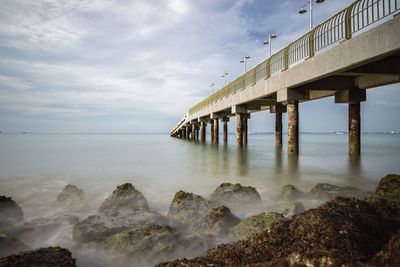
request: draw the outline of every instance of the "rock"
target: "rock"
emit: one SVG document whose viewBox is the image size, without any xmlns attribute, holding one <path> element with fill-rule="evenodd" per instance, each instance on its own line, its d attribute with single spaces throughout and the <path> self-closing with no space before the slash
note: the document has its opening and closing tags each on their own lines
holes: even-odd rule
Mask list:
<svg viewBox="0 0 400 267">
<path fill-rule="evenodd" d="M 304 196 L 304 192 L 303 192 L 299 190 L 295 187 L 294 186 L 289 184 L 290 185 L 285 185 L 281 190 L 281 192 L 279 196 L 279 198 L 286 200 L 294 200 L 300 198 Z"/>
<path fill-rule="evenodd" d="M 298 202 L 286 202 L 278 209 L 278 213 L 282 213 L 285 217 L 291 217 L 297 214 L 301 213 L 305 211 L 305 209 L 302 203 Z"/>
<path fill-rule="evenodd" d="M 175 226 L 186 228 L 190 228 L 205 216 L 209 208 L 209 202 L 202 197 L 198 195 L 192 193 L 188 193 L 183 191 L 178 191 L 175 195 L 169 208 L 168 214 L 167 216 Z"/>
<path fill-rule="evenodd" d="M 69 184 L 65 186 L 63 190 L 57 197 L 57 202 L 63 202 L 61 203 L 68 202 L 78 203 L 84 199 L 84 191 L 78 188 L 74 185 L 71 185 Z"/>
<path fill-rule="evenodd" d="M 132 184 L 124 184 L 117 187 L 114 191 L 111 196 L 106 199 L 101 205 L 98 214 L 90 216 L 86 219 L 76 224 L 73 229 L 73 240 L 78 244 L 82 244 L 92 242 L 101 242 L 113 234 L 135 227 L 141 226 L 147 224 L 167 224 L 168 220 L 158 212 L 149 208 L 146 200 L 143 195 L 132 186 Z"/>
<path fill-rule="evenodd" d="M 0 259 L 0 267 L 25 267 L 29 266 L 46 267 L 55 267 L 53 266 L 62 267 L 76 267 L 75 259 L 72 258 L 72 253 L 65 249 L 58 247 L 51 247 L 47 248 L 42 248 L 32 251 L 25 252 L 5 257 Z"/>
<path fill-rule="evenodd" d="M 224 244 L 209 250 L 202 257 L 184 261 L 187 266 L 196 266 L 200 262 L 205 266 L 210 263 L 214 266 L 242 266 L 246 265 L 261 266 L 275 266 L 270 262 L 290 263 L 290 266 L 340 266 L 344 264 L 367 260 L 373 257 L 389 240 L 392 233 L 386 221 L 377 213 L 373 207 L 366 202 L 361 200 L 340 197 L 328 202 L 317 208 L 309 210 L 295 216 L 289 220 L 283 220 L 276 223 L 268 230 L 248 239 L 228 244 Z M 181 261 L 174 261 L 175 266 L 179 266 Z M 159 266 L 169 266 L 167 262 Z M 310 263 L 319 263 L 314 265 Z"/>
<path fill-rule="evenodd" d="M 58 240 L 58 239 L 62 239 L 66 236 L 70 237 L 71 235 L 72 227 L 79 222 L 79 218 L 75 216 L 69 215 L 57 215 L 53 216 L 33 219 L 29 221 L 24 222 L 18 225 L 11 229 L 10 234 L 15 237 L 23 241 L 29 245 L 33 247 L 42 246 L 43 244 L 50 245 L 56 245 Z M 60 238 L 56 238 L 63 234 L 65 235 Z"/>
<path fill-rule="evenodd" d="M 231 228 L 229 236 L 232 241 L 235 241 L 248 238 L 254 235 L 262 232 L 270 228 L 273 224 L 282 220 L 287 220 L 282 214 L 274 212 L 270 212 L 266 213 L 261 213 L 247 218 L 243 220 L 237 225 Z"/>
<path fill-rule="evenodd" d="M 217 187 L 215 191 L 208 197 L 208 201 L 209 200 L 220 205 L 225 205 L 231 208 L 239 209 L 243 208 L 252 207 L 262 204 L 261 198 L 259 194 L 255 188 L 250 186 L 243 186 L 240 184 L 223 183 Z"/>
<path fill-rule="evenodd" d="M 23 221 L 23 212 L 19 205 L 9 197 L 4 196 L 0 196 L 0 233 L 4 231 L 7 228 L 14 225 L 19 222 Z"/>
<path fill-rule="evenodd" d="M 400 231 L 399 231 L 394 235 L 393 235 L 389 242 L 376 254 L 368 264 L 370 266 L 389 266 L 396 267 L 400 266 Z"/>
<path fill-rule="evenodd" d="M 148 203 L 140 191 L 136 190 L 134 186 L 130 183 L 126 183 L 119 186 L 113 191 L 112 195 L 105 200 L 101 205 L 99 209 L 99 213 L 111 216 L 118 216 L 118 213 L 123 212 L 126 210 L 133 211 L 141 209 L 145 209 L 145 210 L 149 209 Z"/>
<path fill-rule="evenodd" d="M 376 190 L 376 193 L 384 197 L 396 198 L 400 198 L 400 175 L 394 174 L 389 174 L 382 178 L 381 179 Z"/>
<path fill-rule="evenodd" d="M 306 195 L 312 198 L 320 199 L 325 200 L 331 200 L 339 196 L 343 197 L 347 197 L 351 198 L 354 197 L 359 199 L 363 199 L 371 194 L 360 189 L 355 187 L 347 186 L 341 187 L 343 186 L 338 186 L 327 183 L 319 183 Z"/>
<path fill-rule="evenodd" d="M 199 228 L 203 230 L 204 232 L 212 234 L 218 236 L 226 236 L 229 232 L 230 228 L 236 225 L 240 222 L 240 219 L 233 215 L 228 207 L 224 206 L 217 206 L 219 207 L 210 208 Z"/>
<path fill-rule="evenodd" d="M 0 234 L 0 257 L 4 257 L 13 254 L 28 250 L 30 250 L 30 247 L 26 245 L 22 242 L 14 237 L 10 237 L 6 235 L 2 234 Z"/>
<path fill-rule="evenodd" d="M 126 230 L 111 236 L 102 243 L 103 248 L 114 251 L 115 253 L 123 256 L 126 258 L 135 258 L 137 266 L 146 265 L 153 265 L 157 263 L 174 257 L 191 256 L 197 255 L 194 252 L 205 251 L 208 247 L 205 243 L 198 238 L 193 238 L 187 239 L 181 236 L 179 232 L 169 226 L 151 224 L 144 226 Z"/>
<path fill-rule="evenodd" d="M 368 202 L 381 216 L 381 217 L 385 219 L 396 229 L 400 228 L 400 200 L 391 199 L 387 199 L 379 196 L 372 196 L 367 198 L 366 197 L 366 202 Z"/>
</svg>

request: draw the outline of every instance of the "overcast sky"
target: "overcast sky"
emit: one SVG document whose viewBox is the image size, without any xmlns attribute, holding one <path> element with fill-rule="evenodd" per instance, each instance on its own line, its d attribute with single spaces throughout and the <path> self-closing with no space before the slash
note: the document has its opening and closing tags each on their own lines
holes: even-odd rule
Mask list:
<svg viewBox="0 0 400 267">
<path fill-rule="evenodd" d="M 229 72 L 228 80 L 233 79 L 243 71 L 239 59 L 246 53 L 250 54 L 250 68 L 265 59 L 267 48 L 261 44 L 266 34 L 275 31 L 279 37 L 273 42 L 273 50 L 277 50 L 298 37 L 308 30 L 308 16 L 297 14 L 302 1 L 292 0 L 280 1 L 262 0 L 45 0 L 0 0 L 0 130 L 4 132 L 154 132 L 168 132 L 186 112 L 189 107 L 210 94 L 209 84 L 214 81 L 217 89 L 223 85 L 222 75 L 225 70 Z M 400 131 L 400 104 L 400 85 L 394 85 L 368 91 L 368 101 L 362 105 L 363 131 Z M 326 131 L 347 130 L 347 105 L 335 105 L 332 98 L 305 103 L 300 105 L 301 131 Z M 315 7 L 316 23 L 320 22 L 349 4 L 352 0 L 329 0 Z M 249 123 L 250 131 L 272 131 L 274 123 L 272 114 L 261 112 L 253 115 Z"/>
</svg>

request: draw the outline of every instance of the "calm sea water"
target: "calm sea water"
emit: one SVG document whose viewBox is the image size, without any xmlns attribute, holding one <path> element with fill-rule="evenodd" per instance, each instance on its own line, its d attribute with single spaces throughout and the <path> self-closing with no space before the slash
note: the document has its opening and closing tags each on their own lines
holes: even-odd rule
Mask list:
<svg viewBox="0 0 400 267">
<path fill-rule="evenodd" d="M 59 135 L 13 135 L 1 134 L 0 139 L 0 194 L 10 195 L 16 199 L 24 209 L 27 216 L 35 216 L 46 211 L 62 188 L 68 183 L 73 183 L 85 190 L 91 198 L 94 209 L 120 183 L 131 182 L 142 191 L 153 207 L 166 212 L 175 192 L 181 189 L 203 195 L 209 195 L 221 182 L 237 182 L 256 187 L 264 199 L 274 196 L 283 185 L 290 183 L 304 190 L 308 190 L 318 182 L 326 182 L 342 185 L 353 185 L 369 190 L 373 190 L 379 178 L 388 173 L 400 173 L 400 135 L 378 134 L 363 134 L 362 139 L 362 156 L 358 159 L 350 159 L 347 154 L 347 135 L 325 134 L 300 134 L 301 152 L 298 160 L 290 160 L 287 156 L 285 146 L 281 152 L 274 149 L 274 134 L 250 134 L 248 147 L 238 150 L 235 146 L 235 136 L 229 135 L 229 144 L 212 145 L 209 141 L 205 144 L 172 138 L 165 134 L 81 134 Z"/>
<path fill-rule="evenodd" d="M 260 193 L 263 199 L 263 204 L 258 211 L 245 211 L 249 214 L 235 214 L 242 217 L 256 212 L 273 210 L 279 206 L 275 198 L 284 184 L 292 184 L 303 190 L 307 191 L 319 182 L 327 182 L 339 185 L 350 185 L 373 191 L 377 184 L 378 179 L 388 173 L 400 173 L 400 135 L 368 134 L 362 136 L 362 156 L 357 159 L 350 159 L 347 154 L 347 135 L 325 134 L 301 134 L 301 153 L 297 160 L 288 159 L 285 146 L 281 152 L 274 149 L 274 134 L 249 135 L 249 145 L 242 149 L 235 149 L 235 136 L 229 135 L 230 143 L 216 146 L 208 143 L 191 142 L 172 138 L 165 134 L 120 134 L 18 135 L 0 134 L 0 195 L 11 196 L 23 209 L 25 219 L 46 218 L 67 214 L 78 216 L 82 219 L 96 212 L 102 201 L 121 183 L 131 182 L 142 192 L 149 202 L 150 206 L 165 214 L 175 193 L 179 190 L 183 190 L 206 196 L 223 182 L 239 183 L 254 186 Z M 115 266 L 115 262 L 108 263 L 100 258 L 107 257 L 96 252 L 83 252 L 75 248 L 72 238 L 72 225 L 61 225 L 53 234 L 44 236 L 39 231 L 31 247 L 60 246 L 69 248 L 77 259 L 79 266 Z M 63 208 L 56 204 L 56 197 L 67 183 L 72 183 L 83 189 L 87 196 L 82 207 Z M 319 203 L 304 203 L 307 209 Z"/>
</svg>

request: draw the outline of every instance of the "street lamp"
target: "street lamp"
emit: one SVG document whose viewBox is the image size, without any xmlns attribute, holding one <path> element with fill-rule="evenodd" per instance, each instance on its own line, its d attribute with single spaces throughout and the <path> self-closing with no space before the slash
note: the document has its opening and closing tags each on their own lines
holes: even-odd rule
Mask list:
<svg viewBox="0 0 400 267">
<path fill-rule="evenodd" d="M 314 0 L 309 0 L 308 2 L 302 5 L 299 11 L 299 14 L 305 14 L 307 11 L 305 6 L 308 4 L 309 4 L 310 18 L 310 30 L 314 29 L 313 28 L 313 6 Z M 316 3 L 319 4 L 324 2 L 326 0 L 315 0 Z"/>
<path fill-rule="evenodd" d="M 225 71 L 223 75 L 221 77 L 225 78 L 224 79 L 224 85 L 226 86 L 227 81 L 225 80 L 228 78 L 226 78 L 229 73 L 226 71 Z"/>
<path fill-rule="evenodd" d="M 247 65 L 246 63 L 249 58 L 250 60 L 250 56 L 247 54 L 245 55 L 244 55 L 243 59 L 240 60 L 240 63 L 244 63 L 244 73 L 248 72 L 247 71 Z"/>
<path fill-rule="evenodd" d="M 211 89 L 212 95 L 214 93 L 213 88 L 215 84 L 213 81 L 209 86 Z"/>
<path fill-rule="evenodd" d="M 273 32 L 267 36 L 263 43 L 264 45 L 268 45 L 269 43 L 269 57 L 271 57 L 272 53 L 272 39 L 277 38 L 277 34 L 276 36 L 275 32 Z"/>
</svg>

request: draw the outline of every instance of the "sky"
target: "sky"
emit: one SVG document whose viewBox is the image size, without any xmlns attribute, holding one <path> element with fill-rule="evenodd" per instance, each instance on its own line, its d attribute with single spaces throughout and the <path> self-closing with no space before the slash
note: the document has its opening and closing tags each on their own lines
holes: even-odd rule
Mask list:
<svg viewBox="0 0 400 267">
<path fill-rule="evenodd" d="M 168 133 L 190 107 L 210 94 L 209 84 L 214 82 L 216 90 L 225 83 L 221 75 L 227 70 L 229 82 L 244 71 L 240 60 L 244 54 L 250 54 L 249 67 L 255 66 L 266 58 L 268 50 L 262 43 L 267 34 L 275 31 L 278 36 L 271 47 L 275 52 L 308 31 L 309 23 L 307 15 L 299 15 L 298 10 L 304 1 L 292 0 L 273 1 L 269 0 L 49 0 L 0 0 L 0 131 L 7 132 L 62 133 Z M 400 131 L 400 84 L 368 90 L 367 101 L 362 104 L 362 131 Z M 312 132 L 333 131 L 343 131 L 347 129 L 347 106 L 334 104 L 333 97 L 300 104 L 300 130 Z M 321 22 L 349 4 L 352 0 L 328 0 L 315 6 L 315 23 Z M 274 131 L 274 115 L 267 112 L 254 113 L 249 123 L 250 132 Z M 234 127 L 235 120 L 231 120 L 230 127 Z"/>
</svg>

